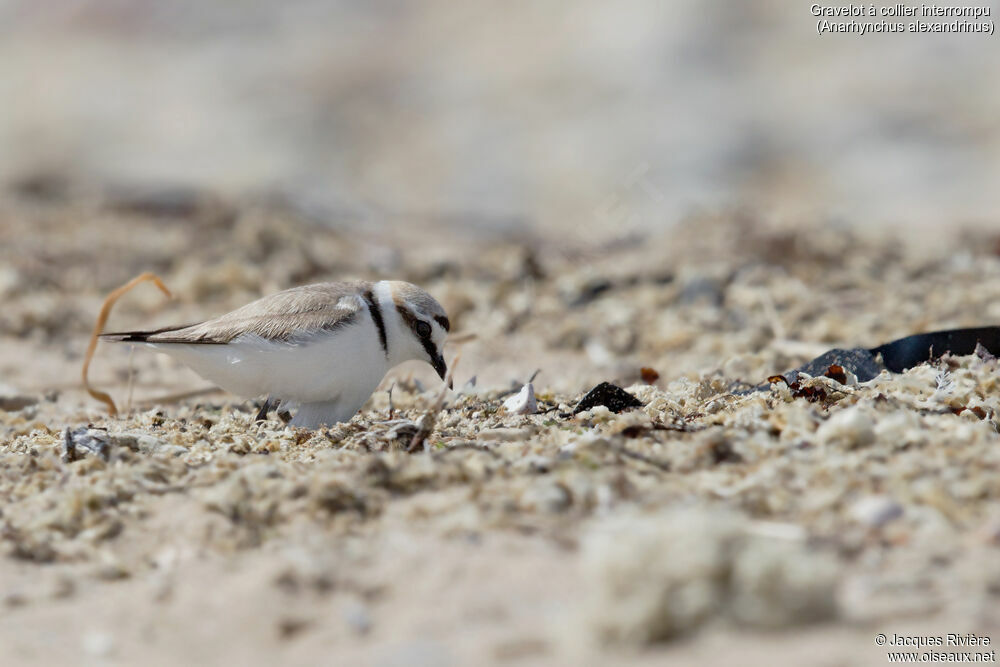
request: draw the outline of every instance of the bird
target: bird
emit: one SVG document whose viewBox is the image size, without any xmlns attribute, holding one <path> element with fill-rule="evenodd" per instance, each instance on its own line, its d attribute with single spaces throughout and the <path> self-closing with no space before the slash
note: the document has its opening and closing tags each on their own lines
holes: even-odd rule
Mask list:
<svg viewBox="0 0 1000 667">
<path fill-rule="evenodd" d="M 313 429 L 349 420 L 358 412 L 390 369 L 407 360 L 427 361 L 444 381 L 448 372 L 442 350 L 451 325 L 444 309 L 428 292 L 410 282 L 383 280 L 375 282 L 358 280 L 303 285 L 272 294 L 218 317 L 192 325 L 168 327 L 154 330 L 102 334 L 103 341 L 139 345 L 166 353 L 225 390 L 246 398 L 267 396 L 257 419 L 264 419 L 270 406 L 281 406 L 282 410 L 297 410 L 290 425 Z"/>
</svg>

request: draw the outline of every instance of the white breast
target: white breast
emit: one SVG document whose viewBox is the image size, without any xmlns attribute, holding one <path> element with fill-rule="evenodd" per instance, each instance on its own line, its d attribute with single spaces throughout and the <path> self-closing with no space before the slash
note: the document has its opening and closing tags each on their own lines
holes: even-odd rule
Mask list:
<svg viewBox="0 0 1000 667">
<path fill-rule="evenodd" d="M 365 308 L 357 314 L 355 321 L 341 328 L 289 343 L 268 341 L 253 335 L 241 336 L 224 345 L 196 344 L 149 344 L 154 348 L 168 354 L 189 366 L 203 377 L 240 396 L 253 397 L 268 395 L 287 401 L 302 403 L 339 400 L 344 404 L 356 404 L 352 414 L 366 401 L 389 369 L 375 326 L 368 312 Z"/>
</svg>

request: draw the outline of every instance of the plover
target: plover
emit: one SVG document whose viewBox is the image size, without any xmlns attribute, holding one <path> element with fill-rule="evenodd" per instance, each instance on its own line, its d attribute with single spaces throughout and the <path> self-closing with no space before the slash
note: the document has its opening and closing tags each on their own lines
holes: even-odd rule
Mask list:
<svg viewBox="0 0 1000 667">
<path fill-rule="evenodd" d="M 298 409 L 291 424 L 312 429 L 350 419 L 362 406 L 391 368 L 409 359 L 429 362 L 443 380 L 447 375 L 442 349 L 450 325 L 445 311 L 435 299 L 418 286 L 402 281 L 353 281 L 306 285 L 270 295 L 219 317 L 198 324 L 145 331 L 111 333 L 100 336 L 103 340 L 144 345 L 174 357 L 208 380 L 233 393 L 248 398 L 268 396 L 262 413 L 277 400 L 283 408 Z"/>
</svg>

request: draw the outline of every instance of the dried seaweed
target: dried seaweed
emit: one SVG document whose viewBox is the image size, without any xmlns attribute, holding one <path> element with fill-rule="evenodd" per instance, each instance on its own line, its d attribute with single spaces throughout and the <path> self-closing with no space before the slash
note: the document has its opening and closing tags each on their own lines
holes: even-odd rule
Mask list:
<svg viewBox="0 0 1000 667">
<path fill-rule="evenodd" d="M 627 410 L 642 407 L 643 403 L 634 396 L 620 387 L 608 382 L 602 382 L 593 388 L 581 399 L 573 411 L 574 415 L 600 405 L 607 407 L 611 412 L 618 413 Z"/>
<path fill-rule="evenodd" d="M 93 329 L 84 360 L 81 373 L 84 388 L 90 396 L 104 403 L 113 417 L 119 412 L 109 393 L 91 387 L 88 378 L 89 366 L 97 345 L 99 337 L 103 330 L 112 308 L 119 298 L 142 282 L 152 281 L 168 298 L 172 298 L 172 294 L 159 277 L 151 272 L 146 272 L 134 278 L 125 284 L 115 289 L 108 295 L 103 303 Z"/>
</svg>

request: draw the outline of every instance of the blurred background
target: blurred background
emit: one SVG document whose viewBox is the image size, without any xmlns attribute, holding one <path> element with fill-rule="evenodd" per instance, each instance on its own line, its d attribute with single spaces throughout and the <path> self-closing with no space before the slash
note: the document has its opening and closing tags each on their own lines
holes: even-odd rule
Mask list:
<svg viewBox="0 0 1000 667">
<path fill-rule="evenodd" d="M 103 187 L 192 186 L 231 196 L 283 192 L 333 217 L 379 225 L 427 219 L 463 226 L 602 236 L 662 226 L 694 213 L 726 207 L 746 208 L 786 222 L 832 220 L 864 225 L 996 224 L 1000 187 L 1000 52 L 993 37 L 981 35 L 817 35 L 808 3 L 632 0 L 622 3 L 581 0 L 568 9 L 564 3 L 351 2 L 307 0 L 227 2 L 128 0 L 0 0 L 0 180 L 15 187 L 45 189 L 72 183 Z"/>
</svg>

